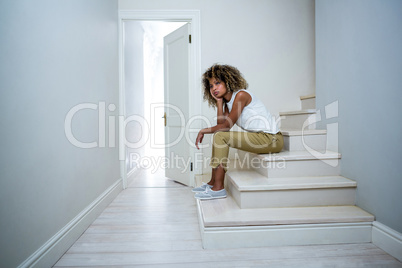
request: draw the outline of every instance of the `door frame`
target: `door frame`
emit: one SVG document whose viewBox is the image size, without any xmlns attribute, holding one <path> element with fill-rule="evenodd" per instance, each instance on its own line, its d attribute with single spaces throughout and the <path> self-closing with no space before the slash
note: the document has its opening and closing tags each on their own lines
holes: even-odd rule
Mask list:
<svg viewBox="0 0 402 268">
<path fill-rule="evenodd" d="M 119 127 L 119 150 L 120 174 L 123 184 L 123 189 L 127 188 L 127 175 L 125 139 L 124 135 L 125 131 L 123 122 L 126 117 L 125 101 L 124 68 L 124 22 L 129 20 L 146 21 L 160 21 L 189 22 L 191 26 L 190 65 L 190 72 L 189 82 L 190 86 L 189 97 L 189 118 L 201 115 L 202 100 L 203 100 L 200 83 L 201 71 L 201 35 L 200 10 L 121 10 L 118 15 L 119 39 Z M 194 183 L 196 174 L 202 174 L 202 165 L 195 164 L 190 181 Z M 196 149 L 191 147 L 190 155 L 194 164 Z M 192 126 L 201 129 L 201 122 L 195 122 Z"/>
</svg>

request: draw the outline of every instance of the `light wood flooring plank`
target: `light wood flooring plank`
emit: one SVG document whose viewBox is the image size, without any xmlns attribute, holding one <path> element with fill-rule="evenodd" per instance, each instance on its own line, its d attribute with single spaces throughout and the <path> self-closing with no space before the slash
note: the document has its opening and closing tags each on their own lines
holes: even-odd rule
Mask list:
<svg viewBox="0 0 402 268">
<path fill-rule="evenodd" d="M 88 234 L 84 233 L 77 241 L 78 242 L 94 243 L 107 242 L 126 242 L 128 243 L 134 241 L 139 241 L 143 242 L 150 241 L 172 241 L 183 240 L 181 241 L 190 240 L 198 240 L 201 238 L 199 232 L 164 232 L 160 229 L 153 232 L 149 232 L 141 233 L 142 232 L 135 233 L 128 233 L 106 234 Z"/>
<path fill-rule="evenodd" d="M 237 261 L 204 262 L 192 263 L 153 264 L 137 265 L 132 265 L 112 266 L 117 268 L 131 268 L 135 267 L 154 268 L 206 268 L 204 267 L 212 268 L 241 267 L 256 267 L 285 268 L 294 267 L 301 268 L 305 267 L 310 268 L 321 268 L 326 267 L 337 268 L 335 267 L 344 268 L 352 267 L 354 268 L 358 267 L 371 268 L 400 268 L 401 264 L 396 262 L 393 258 L 388 255 L 382 255 L 354 257 L 344 257 L 342 256 L 330 258 L 325 257 L 325 258 L 320 257 L 305 259 L 307 258 L 284 260 L 259 260 Z M 110 268 L 111 266 L 95 266 L 98 268 Z M 88 267 L 86 266 L 73 266 L 78 268 Z"/>
<path fill-rule="evenodd" d="M 400 268 L 402 264 L 395 263 L 391 256 L 383 255 L 376 255 L 374 256 L 363 256 L 358 258 L 354 257 L 346 257 L 322 258 L 299 259 L 283 260 L 261 260 L 239 261 L 213 262 L 191 263 L 192 264 L 183 263 L 148 265 L 117 266 L 121 268 L 135 267 L 154 268 L 206 268 L 204 267 L 212 268 L 241 267 L 254 267 L 285 268 L 294 267 L 301 268 L 305 267 L 312 268 L 318 268 L 329 267 L 333 268 L 337 267 L 342 268 L 352 267 L 379 268 Z"/>
<path fill-rule="evenodd" d="M 193 263 L 208 263 L 208 264 L 245 261 L 249 262 L 260 261 L 266 261 L 276 263 L 296 263 L 300 260 L 308 261 L 306 260 L 320 259 L 320 263 L 324 260 L 335 258 L 343 259 L 348 257 L 362 262 L 368 256 L 377 256 L 383 259 L 384 252 L 369 244 L 367 245 L 350 245 L 334 246 L 330 245 L 326 246 L 288 247 L 257 248 L 220 250 L 162 251 L 149 252 L 151 251 L 124 253 L 114 253 L 76 254 L 66 254 L 64 258 L 58 264 L 59 266 L 78 265 L 82 265 L 86 263 L 93 265 L 133 265 L 156 264 L 168 264 L 185 263 L 193 265 Z"/>
<path fill-rule="evenodd" d="M 197 250 L 202 250 L 201 239 L 200 237 L 198 240 L 171 240 L 173 239 L 165 240 L 153 240 L 143 241 L 139 240 L 123 241 L 116 242 L 106 241 L 97 242 L 95 246 L 93 242 L 76 242 L 68 251 L 69 254 L 83 254 L 88 253 L 92 254 L 101 253 L 123 253 L 138 252 L 149 251 L 147 252 L 156 251 L 174 251 Z"/>
<path fill-rule="evenodd" d="M 94 224 L 110 225 L 117 224 L 142 224 L 161 225 L 166 222 L 166 218 L 157 217 L 153 217 L 149 216 L 151 217 L 133 218 L 122 218 L 104 217 L 100 217 L 94 221 Z M 178 217 L 175 219 L 169 219 L 170 224 L 171 223 L 181 223 L 194 224 L 198 224 L 198 220 L 196 219 L 190 218 Z"/>
<path fill-rule="evenodd" d="M 133 233 L 146 233 L 155 232 L 155 228 L 158 226 L 147 224 L 142 224 L 132 225 L 128 224 L 124 225 L 120 224 L 112 225 L 97 225 L 93 224 L 86 230 L 85 234 L 97 234 L 124 233 L 128 234 Z M 160 225 L 160 229 L 162 227 L 164 232 L 199 232 L 199 226 L 192 224 L 193 225 L 183 223 L 173 224 L 168 223 Z"/>
</svg>

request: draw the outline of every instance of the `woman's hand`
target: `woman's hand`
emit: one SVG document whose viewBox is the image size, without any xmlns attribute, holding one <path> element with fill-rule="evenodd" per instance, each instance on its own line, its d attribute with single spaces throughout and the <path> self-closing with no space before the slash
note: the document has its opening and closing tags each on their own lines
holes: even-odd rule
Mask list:
<svg viewBox="0 0 402 268">
<path fill-rule="evenodd" d="M 204 133 L 201 131 L 203 130 L 199 131 L 198 135 L 197 136 L 195 144 L 197 149 L 199 150 L 198 144 L 201 143 L 202 143 L 203 137 L 204 137 Z"/>
</svg>

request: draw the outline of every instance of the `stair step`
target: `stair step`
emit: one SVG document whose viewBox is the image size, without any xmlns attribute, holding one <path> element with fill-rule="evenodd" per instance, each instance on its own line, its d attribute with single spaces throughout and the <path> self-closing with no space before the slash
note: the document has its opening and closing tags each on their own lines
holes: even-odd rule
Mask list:
<svg viewBox="0 0 402 268">
<path fill-rule="evenodd" d="M 229 171 L 227 174 L 228 181 L 227 188 L 240 208 L 261 208 L 284 207 L 330 206 L 347 205 L 355 205 L 355 191 L 357 183 L 349 179 L 339 176 L 303 177 L 268 178 L 254 171 L 243 170 L 237 171 Z"/>
<path fill-rule="evenodd" d="M 202 240 L 204 249 L 236 248 L 278 246 L 308 245 L 351 243 L 371 243 L 372 222 L 375 217 L 355 206 L 292 208 L 275 208 L 241 209 L 229 195 L 226 199 L 208 200 L 203 201 L 197 200 L 198 210 Z"/>
<path fill-rule="evenodd" d="M 319 130 L 313 129 L 315 130 L 303 130 L 305 131 L 297 130 L 283 130 L 281 131 L 283 135 L 284 141 L 284 150 L 289 151 L 294 151 L 311 150 L 322 151 L 326 149 L 327 135 L 327 130 Z"/>
<path fill-rule="evenodd" d="M 254 171 L 243 171 L 230 171 L 227 173 L 231 178 L 234 184 L 239 191 L 267 191 L 290 190 L 306 189 L 329 188 L 356 187 L 357 183 L 354 181 L 341 176 L 328 176 L 306 177 L 294 177 L 272 178 L 268 178 Z"/>
<path fill-rule="evenodd" d="M 307 109 L 315 109 L 316 107 L 315 98 L 315 94 L 313 94 L 309 95 L 300 97 L 302 110 Z"/>
<path fill-rule="evenodd" d="M 309 109 L 305 110 L 293 111 L 285 112 L 281 112 L 279 113 L 281 120 L 280 128 L 283 129 L 287 129 L 302 130 L 304 126 L 307 129 L 315 129 L 316 125 L 315 123 L 316 121 L 316 110 L 314 109 Z"/>
<path fill-rule="evenodd" d="M 237 166 L 241 166 L 255 171 L 266 177 L 288 177 L 311 176 L 327 176 L 338 175 L 340 174 L 339 163 L 341 156 L 338 152 L 326 151 L 327 152 L 307 151 L 284 151 L 274 154 L 256 154 L 238 150 L 239 157 Z"/>
<path fill-rule="evenodd" d="M 309 224 L 336 223 L 369 222 L 374 220 L 374 216 L 355 206 L 328 206 L 306 207 L 267 208 L 263 208 L 241 209 L 236 203 L 234 199 L 229 196 L 223 199 L 207 200 L 198 201 L 200 206 L 203 224 L 204 227 L 226 227 L 255 226 L 278 225 Z"/>
</svg>

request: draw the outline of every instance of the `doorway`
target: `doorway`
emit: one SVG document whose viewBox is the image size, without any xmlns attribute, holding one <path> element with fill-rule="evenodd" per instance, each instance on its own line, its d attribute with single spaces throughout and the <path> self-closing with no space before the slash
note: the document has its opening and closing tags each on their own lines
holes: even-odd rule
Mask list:
<svg viewBox="0 0 402 268">
<path fill-rule="evenodd" d="M 169 11 L 143 11 L 120 12 L 119 24 L 120 32 L 120 108 L 119 112 L 121 117 L 126 118 L 135 115 L 142 120 L 142 123 L 136 120 L 127 124 L 120 131 L 124 130 L 125 137 L 120 136 L 120 144 L 119 148 L 121 177 L 123 181 L 123 187 L 127 188 L 127 176 L 137 170 L 140 158 L 150 163 L 144 156 L 154 156 L 153 160 L 164 156 L 164 150 L 163 105 L 150 110 L 150 103 L 163 103 L 163 36 L 187 23 L 191 23 L 192 31 L 197 34 L 199 38 L 194 38 L 191 54 L 193 64 L 190 71 L 190 93 L 194 101 L 190 115 L 200 115 L 202 96 L 197 83 L 200 77 L 199 36 L 199 11 L 185 11 L 181 12 Z M 121 141 L 126 141 L 140 145 L 132 149 Z M 195 165 L 194 174 L 200 174 L 200 170 Z"/>
<path fill-rule="evenodd" d="M 127 172 L 128 176 L 141 165 L 156 172 L 157 165 L 161 163 L 165 155 L 164 146 L 164 121 L 162 117 L 164 113 L 163 107 L 164 99 L 163 41 L 163 37 L 187 23 L 185 22 L 144 21 L 133 20 L 125 22 L 124 31 L 125 40 L 124 45 L 125 97 L 126 117 L 137 115 L 136 119 L 143 118 L 143 120 L 134 120 L 126 125 L 126 139 L 131 146 L 126 147 L 126 158 Z"/>
</svg>

